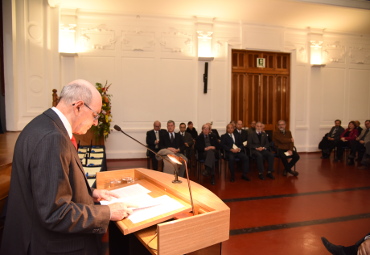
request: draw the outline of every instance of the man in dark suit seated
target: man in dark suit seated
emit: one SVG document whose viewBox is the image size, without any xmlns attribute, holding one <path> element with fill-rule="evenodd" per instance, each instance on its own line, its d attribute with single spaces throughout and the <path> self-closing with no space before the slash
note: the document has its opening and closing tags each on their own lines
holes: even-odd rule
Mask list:
<svg viewBox="0 0 370 255">
<path fill-rule="evenodd" d="M 148 147 L 154 151 L 157 152 L 159 151 L 159 144 L 161 133 L 166 132 L 166 130 L 162 129 L 161 128 L 161 124 L 158 120 L 153 123 L 153 129 L 146 132 L 146 142 Z M 152 166 L 153 170 L 158 170 L 158 162 L 156 158 L 156 156 L 153 152 L 149 151 L 149 154 L 151 158 L 152 162 Z"/>
<path fill-rule="evenodd" d="M 180 131 L 178 132 L 183 140 L 185 146 L 184 153 L 187 158 L 190 159 L 190 157 L 192 149 L 194 142 L 194 141 L 190 133 L 186 132 L 186 124 L 184 123 L 182 123 L 179 125 Z"/>
<path fill-rule="evenodd" d="M 210 134 L 210 128 L 209 124 L 204 124 L 202 127 L 202 131 L 198 137 L 197 138 L 195 144 L 195 148 L 197 151 L 198 156 L 198 160 L 204 160 L 205 170 L 202 174 L 205 175 L 211 175 L 211 184 L 215 186 L 215 163 L 218 156 L 219 143 L 216 137 L 211 135 Z"/>
<path fill-rule="evenodd" d="M 167 132 L 163 132 L 161 135 L 159 145 L 160 151 L 157 153 L 163 156 L 170 154 L 174 154 L 177 156 L 181 157 L 185 160 L 187 161 L 187 158 L 182 154 L 185 148 L 184 142 L 182 138 L 179 133 L 174 133 L 175 127 L 175 123 L 172 119 L 167 122 Z M 163 172 L 173 174 L 174 170 L 174 166 L 170 163 L 166 161 L 164 161 L 164 167 Z M 184 178 L 185 174 L 185 166 L 183 165 L 182 164 L 179 168 L 177 164 L 175 167 L 178 168 L 178 175 Z"/>
<path fill-rule="evenodd" d="M 19 136 L 15 146 L 9 195 L 4 232 L 0 254 L 28 254 L 32 255 L 45 254 L 74 254 L 79 253 L 95 255 L 101 254 L 101 234 L 106 232 L 109 222 L 121 220 L 131 214 L 132 210 L 125 203 L 116 203 L 108 205 L 95 204 L 102 200 L 109 200 L 118 196 L 107 190 L 90 188 L 77 152 L 77 144 L 72 134 L 85 134 L 92 125 L 97 125 L 102 105 L 102 99 L 100 94 L 92 84 L 84 80 L 75 80 L 62 89 L 57 106 L 47 110 L 27 124 Z"/>
<path fill-rule="evenodd" d="M 287 173 L 289 173 L 295 176 L 298 176 L 298 172 L 292 170 L 293 167 L 300 158 L 298 154 L 294 149 L 293 151 L 294 144 L 294 140 L 290 131 L 286 129 L 286 122 L 283 120 L 279 120 L 277 126 L 278 130 L 276 130 L 273 134 L 273 139 L 275 148 L 276 147 L 278 155 L 282 162 L 284 166 L 284 170 L 283 175 L 287 175 Z M 291 159 L 288 163 L 288 157 L 292 158 Z"/>
<path fill-rule="evenodd" d="M 266 133 L 262 132 L 262 122 L 256 122 L 256 131 L 248 133 L 248 142 L 247 147 L 251 150 L 251 154 L 256 160 L 259 173 L 259 177 L 262 181 L 264 179 L 263 172 L 264 171 L 263 160 L 267 160 L 268 164 L 267 176 L 271 179 L 275 179 L 272 173 L 274 165 L 274 155 L 269 150 L 270 144 L 267 137 Z"/>
<path fill-rule="evenodd" d="M 322 140 L 319 144 L 319 149 L 323 150 L 322 151 L 322 154 L 321 159 L 326 159 L 330 157 L 331 152 L 339 141 L 340 139 L 340 135 L 344 132 L 344 128 L 341 125 L 341 120 L 337 119 L 336 121 L 335 119 L 335 125 L 331 128 L 330 132 L 325 135 Z"/>
<path fill-rule="evenodd" d="M 243 124 L 242 120 L 238 120 L 235 125 L 236 129 L 235 127 L 234 134 L 239 134 L 242 142 L 243 143 L 243 147 L 247 147 L 246 146 L 248 138 L 248 134 L 247 130 L 244 130 L 243 128 Z M 232 124 L 231 122 L 230 124 Z"/>
<path fill-rule="evenodd" d="M 241 136 L 237 133 L 234 133 L 234 128 L 233 124 L 229 124 L 226 126 L 227 132 L 221 136 L 221 145 L 225 152 L 226 156 L 228 160 L 230 173 L 231 175 L 230 182 L 235 182 L 235 169 L 234 171 L 235 158 L 239 158 L 241 160 L 243 168 L 242 179 L 247 181 L 251 180 L 246 176 L 249 171 L 249 158 L 246 154 L 244 148 Z"/>
</svg>

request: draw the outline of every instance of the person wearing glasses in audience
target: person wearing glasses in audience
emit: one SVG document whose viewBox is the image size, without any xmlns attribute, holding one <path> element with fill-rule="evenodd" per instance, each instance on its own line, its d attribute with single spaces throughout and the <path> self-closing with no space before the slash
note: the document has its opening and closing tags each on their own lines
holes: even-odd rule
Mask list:
<svg viewBox="0 0 370 255">
<path fill-rule="evenodd" d="M 9 195 L 3 238 L 1 248 L 1 254 L 29 254 L 33 255 L 62 253 L 67 254 L 101 254 L 101 235 L 106 232 L 109 222 L 121 220 L 132 213 L 127 204 L 117 203 L 106 205 L 97 204 L 102 200 L 110 200 L 116 196 L 111 191 L 90 188 L 88 183 L 76 149 L 76 144 L 71 141 L 73 134 L 85 134 L 92 125 L 97 125 L 102 105 L 102 99 L 100 94 L 92 84 L 84 80 L 76 80 L 63 87 L 57 106 L 47 110 L 27 124 L 19 136 L 15 146 Z"/>
</svg>

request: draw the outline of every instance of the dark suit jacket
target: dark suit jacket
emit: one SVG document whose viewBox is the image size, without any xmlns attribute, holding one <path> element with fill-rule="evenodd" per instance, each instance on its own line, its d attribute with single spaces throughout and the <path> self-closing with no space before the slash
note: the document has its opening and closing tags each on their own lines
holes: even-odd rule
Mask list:
<svg viewBox="0 0 370 255">
<path fill-rule="evenodd" d="M 172 142 L 171 142 L 168 131 L 164 131 L 166 132 L 161 133 L 160 141 L 159 145 L 160 149 L 164 149 L 170 147 L 172 147 L 180 150 L 181 154 L 184 151 L 185 147 L 182 137 L 178 133 L 174 133 L 175 135 L 174 141 Z"/>
<path fill-rule="evenodd" d="M 336 131 L 334 135 L 333 134 L 334 131 L 336 127 L 334 126 L 333 126 L 327 136 L 328 137 L 332 137 L 332 135 L 335 140 L 339 140 L 340 139 L 340 135 L 344 132 L 344 128 L 340 126 L 339 126 L 337 131 Z"/>
<path fill-rule="evenodd" d="M 234 134 L 240 135 L 240 136 L 242 142 L 247 141 L 248 137 L 248 133 L 247 130 L 241 129 L 241 134 L 239 134 L 238 130 L 236 128 L 234 131 Z"/>
<path fill-rule="evenodd" d="M 97 235 L 105 232 L 108 226 L 110 215 L 109 206 L 95 205 L 92 196 L 92 191 L 89 186 L 77 153 L 69 138 L 67 131 L 58 116 L 53 110 L 49 109 L 30 122 L 20 134 L 15 146 L 11 181 L 1 254 L 30 254 L 41 255 L 57 252 L 65 254 L 98 254 L 101 236 Z"/>
<path fill-rule="evenodd" d="M 234 142 L 232 138 L 233 137 L 230 137 L 229 133 L 226 133 L 221 136 L 221 145 L 223 149 L 227 152 L 229 152 L 233 147 Z M 241 135 L 239 135 L 239 133 L 234 134 L 235 144 L 238 148 L 243 149 L 242 138 L 241 140 Z"/>
<path fill-rule="evenodd" d="M 147 131 L 146 136 L 146 143 L 150 149 L 154 150 L 158 150 L 159 149 L 155 149 L 155 144 L 156 146 L 155 142 L 156 138 L 154 129 Z M 159 132 L 159 139 L 162 133 L 166 133 L 167 131 L 164 129 L 160 129 Z"/>
<path fill-rule="evenodd" d="M 198 154 L 198 159 L 204 159 L 204 158 L 203 154 L 205 150 L 204 150 L 206 146 L 205 145 L 205 140 L 204 135 L 202 132 L 197 138 L 195 144 L 195 149 L 197 150 Z M 212 135 L 209 135 L 209 139 L 210 139 L 211 146 L 213 146 L 217 149 L 216 150 L 220 149 L 220 145 L 216 137 Z"/>
<path fill-rule="evenodd" d="M 247 147 L 253 150 L 259 147 L 264 147 L 267 149 L 269 149 L 270 144 L 266 133 L 262 132 L 261 135 L 261 140 L 260 142 L 257 134 L 255 130 L 254 132 L 250 132 L 248 135 L 248 142 Z"/>
<path fill-rule="evenodd" d="M 192 137 L 190 133 L 186 132 L 184 132 L 184 136 L 183 137 L 179 131 L 178 133 L 183 140 L 183 142 L 188 144 L 190 149 L 190 146 L 191 148 L 194 142 Z"/>
</svg>

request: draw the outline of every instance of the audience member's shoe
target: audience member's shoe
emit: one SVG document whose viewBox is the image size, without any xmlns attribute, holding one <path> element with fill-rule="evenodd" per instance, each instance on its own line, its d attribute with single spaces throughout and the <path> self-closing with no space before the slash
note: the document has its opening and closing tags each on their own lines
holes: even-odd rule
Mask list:
<svg viewBox="0 0 370 255">
<path fill-rule="evenodd" d="M 321 157 L 321 159 L 326 159 L 330 157 L 330 154 L 327 154 L 323 153 Z"/>
<path fill-rule="evenodd" d="M 325 247 L 331 254 L 336 255 L 344 255 L 346 254 L 343 248 L 344 248 L 343 246 L 339 245 L 335 245 L 329 242 L 325 237 L 321 237 L 321 239 Z"/>
<path fill-rule="evenodd" d="M 271 172 L 269 174 L 268 172 L 266 176 L 269 178 L 274 180 L 275 178 Z"/>
<path fill-rule="evenodd" d="M 289 170 L 288 172 L 294 176 L 298 176 L 300 174 L 296 171 Z"/>
<path fill-rule="evenodd" d="M 287 176 L 287 171 L 285 169 L 283 172 L 283 176 Z"/>
<path fill-rule="evenodd" d="M 215 179 L 214 175 L 212 175 L 211 180 L 211 185 L 215 185 Z"/>
<path fill-rule="evenodd" d="M 263 175 L 264 174 L 259 174 L 258 178 L 259 176 L 259 179 L 264 180 L 265 179 Z"/>
<path fill-rule="evenodd" d="M 250 180 L 247 176 L 243 175 L 242 176 L 241 178 L 246 181 L 250 181 Z"/>
</svg>

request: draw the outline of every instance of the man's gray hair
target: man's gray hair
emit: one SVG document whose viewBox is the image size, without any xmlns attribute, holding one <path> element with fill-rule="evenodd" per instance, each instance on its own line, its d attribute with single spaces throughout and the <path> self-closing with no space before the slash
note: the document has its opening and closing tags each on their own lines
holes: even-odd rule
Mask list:
<svg viewBox="0 0 370 255">
<path fill-rule="evenodd" d="M 175 122 L 173 120 L 169 120 L 168 119 L 167 124 L 172 123 L 173 123 L 174 127 L 175 126 Z"/>
<path fill-rule="evenodd" d="M 63 87 L 63 88 L 60 95 L 60 100 L 64 100 L 66 104 L 71 104 L 79 100 L 83 100 L 82 101 L 87 104 L 90 104 L 92 99 L 92 93 L 89 87 L 86 87 L 88 86 L 77 83 L 72 83 Z"/>
</svg>

